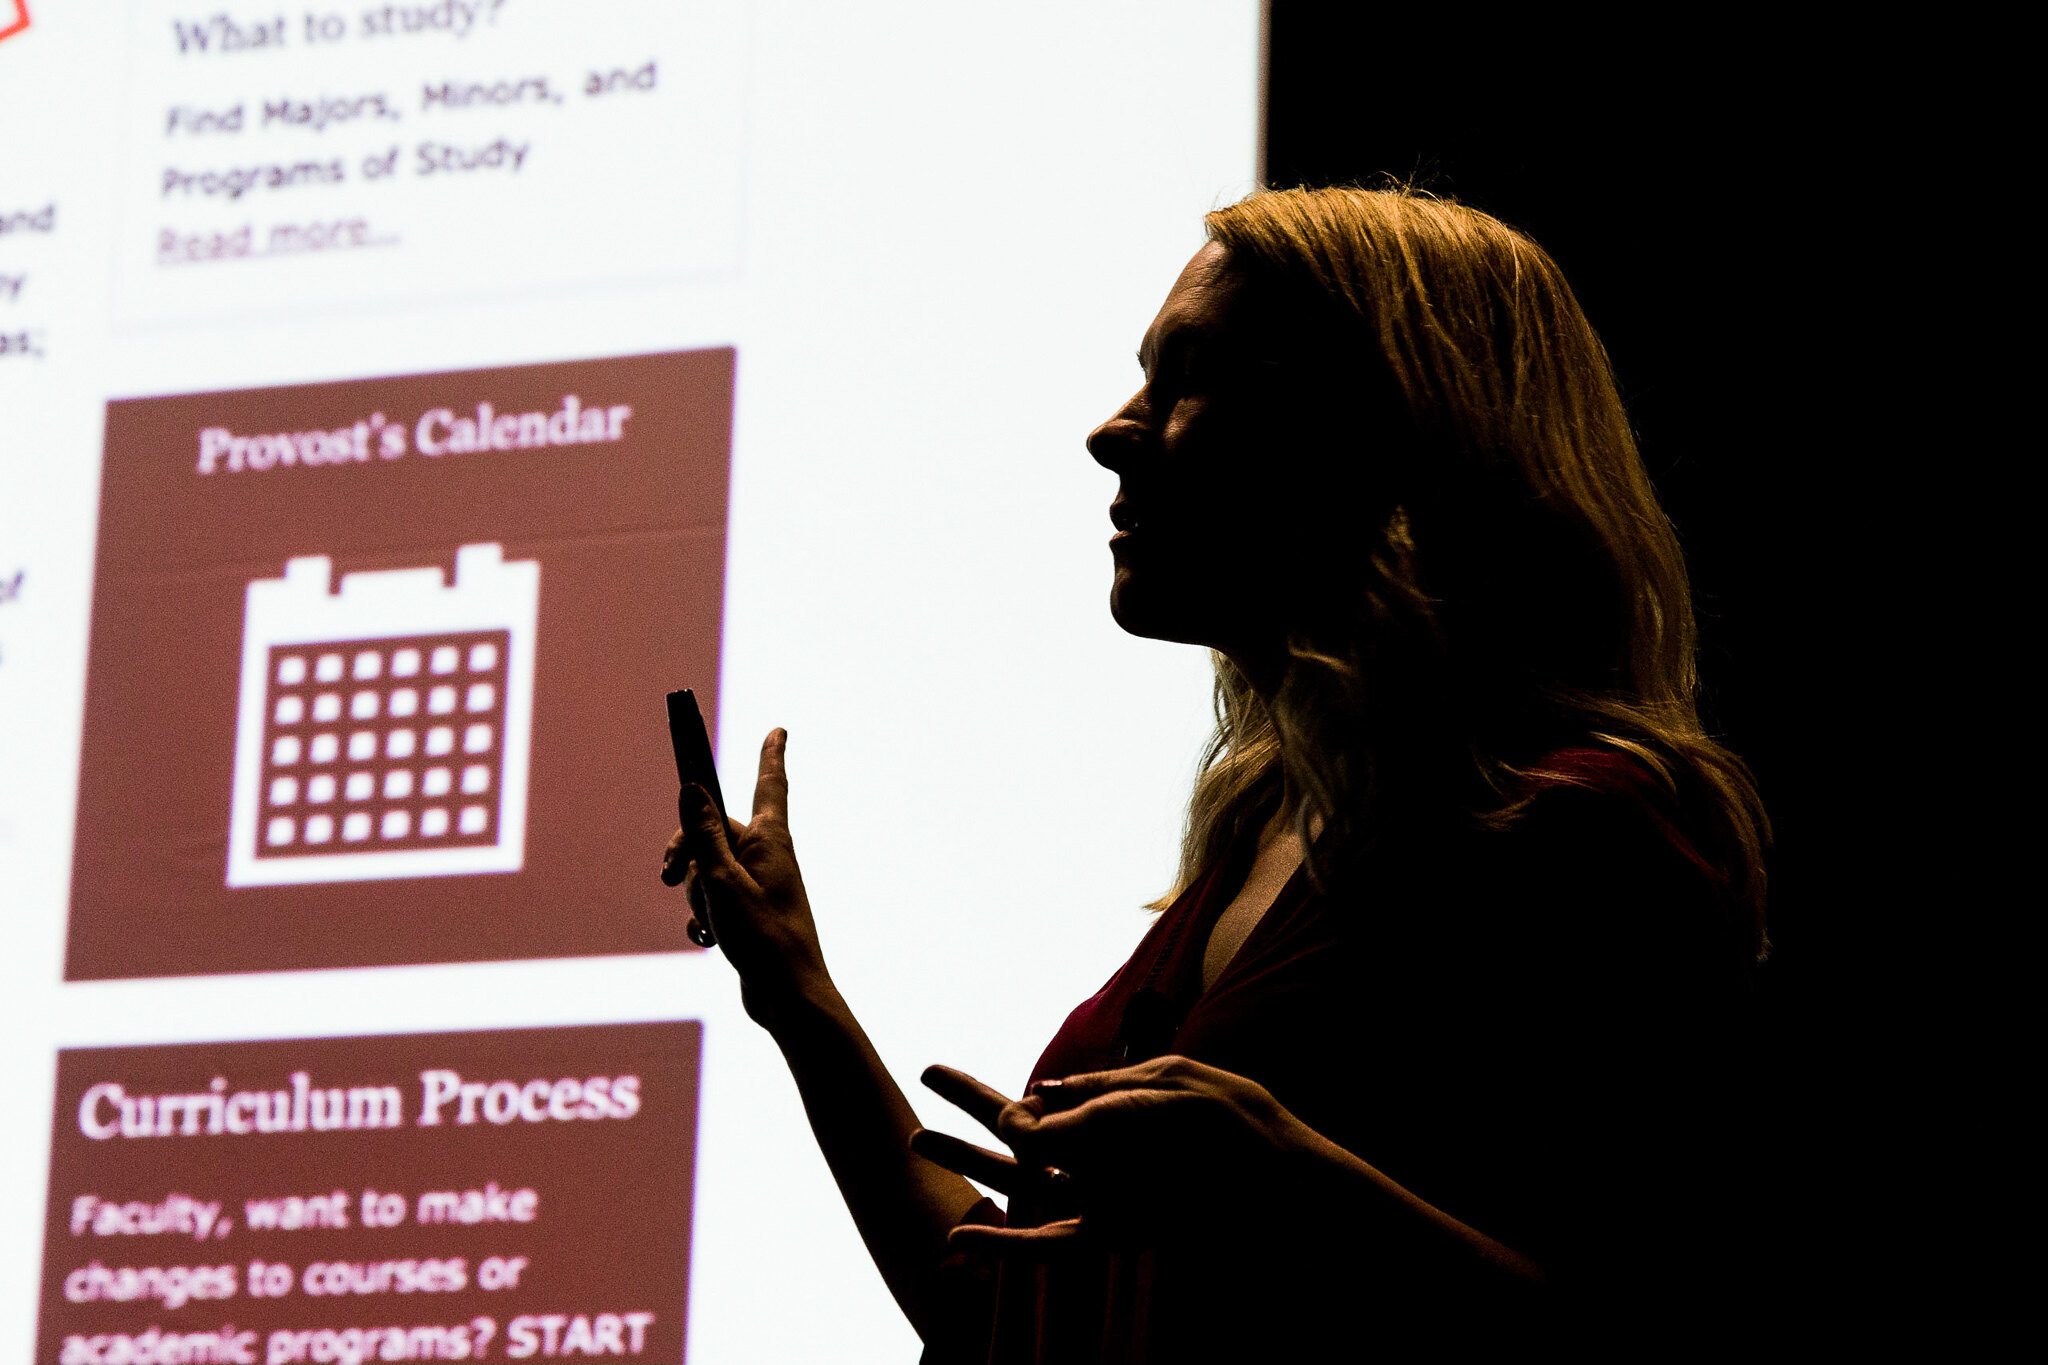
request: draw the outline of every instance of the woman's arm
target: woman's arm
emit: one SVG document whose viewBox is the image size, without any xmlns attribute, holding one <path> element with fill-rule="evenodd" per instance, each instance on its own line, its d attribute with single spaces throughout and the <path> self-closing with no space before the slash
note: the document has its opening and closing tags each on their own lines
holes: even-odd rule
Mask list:
<svg viewBox="0 0 2048 1365">
<path fill-rule="evenodd" d="M 968 1181 L 912 1153 L 909 1138 L 921 1125 L 843 998 L 829 987 L 786 1010 L 772 1031 L 795 1079 L 814 1134 L 869 1251 L 896 1300 L 922 1338 L 931 1342 L 946 1306 L 929 1301 L 938 1288 L 932 1274 L 947 1253 L 947 1235 L 982 1196 Z"/>
<path fill-rule="evenodd" d="M 967 1180 L 912 1153 L 909 1139 L 919 1126 L 913 1111 L 829 976 L 792 846 L 787 819 L 786 732 L 773 730 L 763 745 L 751 824 L 724 820 L 701 788 L 686 788 L 681 809 L 684 824 L 668 847 L 662 877 L 673 886 L 695 869 L 691 900 L 741 977 L 744 1008 L 775 1039 L 790 1066 L 816 1138 L 870 1253 L 902 1310 L 927 1342 L 946 1315 L 933 1273 L 947 1253 L 946 1236 L 981 1196 Z"/>
</svg>

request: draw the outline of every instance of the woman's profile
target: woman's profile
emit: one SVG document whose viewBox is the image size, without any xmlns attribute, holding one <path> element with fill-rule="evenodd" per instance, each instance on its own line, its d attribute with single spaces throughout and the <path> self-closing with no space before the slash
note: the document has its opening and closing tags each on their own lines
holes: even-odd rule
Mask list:
<svg viewBox="0 0 2048 1365">
<path fill-rule="evenodd" d="M 942 1067 L 926 1083 L 984 1123 L 1007 1153 L 923 1131 L 831 980 L 790 841 L 782 731 L 767 737 L 751 824 L 726 823 L 694 788 L 664 864 L 739 971 L 747 1010 L 782 1046 L 819 1141 L 871 1254 L 934 1361 L 1161 1361 L 1437 1354 L 1553 1333 L 1590 1342 L 1648 1331 L 1683 1337 L 1737 1275 L 1728 1215 L 1752 1137 L 1734 1107 L 1741 1005 L 1763 951 L 1765 818 L 1744 765 L 1706 733 L 1697 714 L 1693 612 L 1677 540 L 1646 475 L 1603 349 L 1553 261 L 1529 239 L 1476 210 L 1405 190 L 1266 191 L 1220 210 L 1141 342 L 1142 388 L 1086 442 L 1117 479 L 1111 612 L 1125 631 L 1213 651 L 1218 724 L 1192 797 L 1178 879 L 1132 957 L 1066 1019 L 1017 1099 Z M 1000 1209 L 969 1178 L 1009 1195 Z"/>
</svg>

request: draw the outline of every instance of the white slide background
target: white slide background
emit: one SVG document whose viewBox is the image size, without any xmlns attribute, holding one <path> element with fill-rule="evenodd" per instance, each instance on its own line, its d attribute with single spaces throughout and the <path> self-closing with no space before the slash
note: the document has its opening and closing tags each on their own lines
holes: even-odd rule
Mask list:
<svg viewBox="0 0 2048 1365">
<path fill-rule="evenodd" d="M 411 96 L 431 73 L 512 75 L 658 57 L 666 83 L 639 106 L 497 110 L 455 127 L 534 142 L 529 182 L 297 188 L 194 206 L 160 193 L 166 164 L 235 165 L 364 135 L 252 133 L 231 154 L 162 136 L 166 102 L 303 86 L 315 70 L 254 52 L 219 58 L 210 77 L 173 53 L 172 19 L 205 19 L 213 7 L 39 0 L 30 31 L 0 43 L 0 214 L 56 205 L 55 230 L 0 234 L 0 560 L 0 1021 L 0 1084 L 12 1107 L 0 1148 L 0 1357 L 26 1359 L 33 1341 L 54 1054 L 59 1047 L 686 1018 L 707 1022 L 689 1349 L 692 1362 L 909 1361 L 917 1350 L 845 1216 L 775 1049 L 741 1014 L 731 974 L 716 953 L 69 984 L 61 982 L 102 416 L 106 399 L 735 344 L 740 357 L 719 751 L 727 790 L 742 804 L 761 734 L 788 726 L 797 841 L 835 975 L 930 1124 L 971 1131 L 914 1081 L 936 1059 L 1014 1088 L 1059 1023 L 1128 953 L 1171 872 L 1180 813 L 1207 718 L 1207 661 L 1199 652 L 1125 638 L 1107 617 L 1109 475 L 1089 462 L 1080 440 L 1136 386 L 1135 343 L 1214 207 L 1252 188 L 1257 124 L 1258 6 L 1245 0 L 1079 0 L 1018 8 L 941 3 L 599 3 L 505 0 L 468 36 L 387 40 L 397 66 L 375 80 Z M 158 266 L 159 233 L 361 212 L 369 202 L 400 240 L 374 251 Z M 355 50 L 334 57 L 337 89 L 376 65 Z"/>
</svg>

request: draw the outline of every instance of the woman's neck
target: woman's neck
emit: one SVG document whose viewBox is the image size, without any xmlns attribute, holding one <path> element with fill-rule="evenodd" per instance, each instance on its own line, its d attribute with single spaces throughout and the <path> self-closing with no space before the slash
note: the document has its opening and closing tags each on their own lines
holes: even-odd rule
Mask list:
<svg viewBox="0 0 2048 1365">
<path fill-rule="evenodd" d="M 1234 896 L 1214 924 L 1204 951 L 1202 978 L 1204 991 L 1214 984 L 1276 900 L 1306 855 L 1293 811 L 1283 804 L 1260 830 L 1256 851 Z"/>
<path fill-rule="evenodd" d="M 1288 669 L 1289 657 L 1286 642 L 1282 639 L 1261 647 L 1215 646 L 1217 652 L 1223 654 L 1245 679 L 1261 703 L 1269 709 L 1274 706 Z"/>
</svg>

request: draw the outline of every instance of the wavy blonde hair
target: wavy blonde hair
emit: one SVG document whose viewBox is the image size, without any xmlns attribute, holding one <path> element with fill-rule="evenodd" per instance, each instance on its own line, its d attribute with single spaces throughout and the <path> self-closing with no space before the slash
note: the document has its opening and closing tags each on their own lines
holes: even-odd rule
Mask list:
<svg viewBox="0 0 2048 1365">
<path fill-rule="evenodd" d="M 1287 792 L 1316 877 L 1327 879 L 1398 831 L 1443 816 L 1501 829 L 1514 823 L 1537 789 L 1585 778 L 1544 768 L 1543 757 L 1565 747 L 1607 748 L 1638 760 L 1684 812 L 1686 829 L 1754 922 L 1754 948 L 1762 955 L 1767 820 L 1746 765 L 1705 731 L 1697 707 L 1696 627 L 1678 539 L 1647 478 L 1605 351 L 1553 260 L 1529 238 L 1478 210 L 1402 187 L 1268 190 L 1206 215 L 1207 232 L 1251 300 L 1285 320 L 1286 370 L 1303 407 L 1322 410 L 1319 477 L 1342 512 L 1317 534 L 1288 646 L 1288 669 L 1268 702 L 1224 655 L 1215 655 L 1216 724 L 1191 798 L 1176 887 L 1181 890 L 1272 817 Z"/>
</svg>

